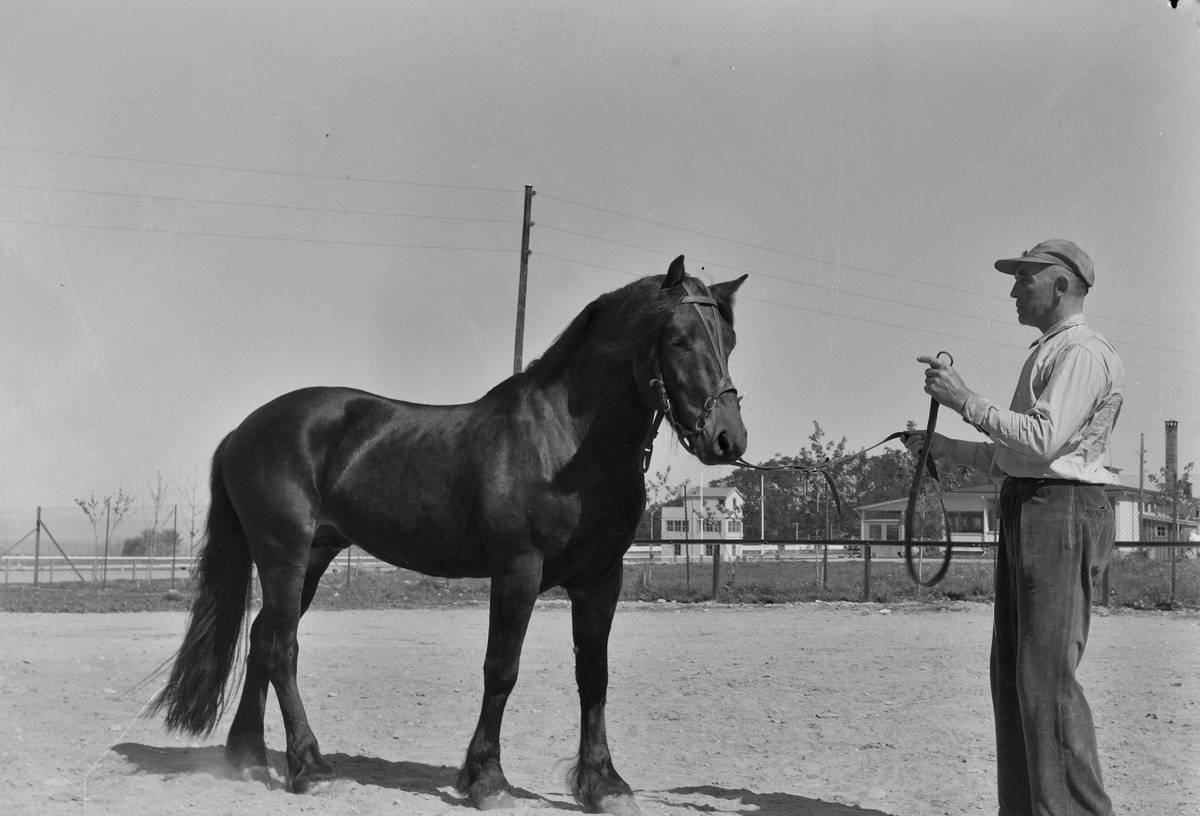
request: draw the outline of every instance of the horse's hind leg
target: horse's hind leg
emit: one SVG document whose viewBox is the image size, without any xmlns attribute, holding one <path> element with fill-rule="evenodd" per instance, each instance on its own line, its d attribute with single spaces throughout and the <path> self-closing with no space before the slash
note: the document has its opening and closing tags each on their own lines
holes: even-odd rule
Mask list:
<svg viewBox="0 0 1200 816">
<path fill-rule="evenodd" d="M 287 656 L 286 640 L 280 638 L 280 629 L 271 610 L 292 604 L 288 597 L 294 594 L 295 569 L 275 566 L 263 576 L 264 604 L 251 629 L 243 693 L 226 742 L 226 758 L 247 778 L 270 782 L 263 728 L 268 684 L 280 673 L 271 669 L 278 666 L 280 652 Z M 320 754 L 307 722 L 295 683 L 295 627 L 292 627 L 290 658 L 283 661 L 284 668 L 289 667 L 292 705 L 291 709 L 284 703 L 288 681 L 276 685 L 288 737 L 288 788 L 300 793 L 334 776 Z M 323 547 L 311 549 L 305 571 L 295 621 L 307 610 L 324 572 L 339 551 L 334 547 Z M 292 721 L 297 709 L 302 727 L 294 731 Z M 302 758 L 300 762 L 293 761 L 293 755 Z M 309 741 L 301 739 L 308 734 Z"/>
<path fill-rule="evenodd" d="M 225 748 L 226 759 L 235 768 L 239 770 L 243 779 L 260 781 L 269 784 L 270 776 L 264 737 L 264 717 L 268 679 L 267 668 L 271 642 L 269 636 L 264 639 L 264 615 L 260 610 L 251 628 L 242 696 L 228 735 Z"/>
<path fill-rule="evenodd" d="M 581 707 L 581 725 L 578 763 L 571 775 L 572 792 L 587 811 L 629 815 L 640 814 L 630 787 L 613 767 L 606 734 L 605 709 L 608 680 L 608 640 L 621 588 L 622 564 L 618 563 L 594 585 L 574 585 L 566 587 L 572 603 L 572 625 L 576 659 L 576 675 Z"/>
</svg>

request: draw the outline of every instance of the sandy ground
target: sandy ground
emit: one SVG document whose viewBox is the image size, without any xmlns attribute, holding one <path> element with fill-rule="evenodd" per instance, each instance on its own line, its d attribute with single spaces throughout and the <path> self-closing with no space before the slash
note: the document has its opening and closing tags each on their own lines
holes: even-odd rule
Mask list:
<svg viewBox="0 0 1200 816">
<path fill-rule="evenodd" d="M 986 670 L 991 608 L 971 603 L 940 611 L 851 604 L 808 604 L 763 608 L 630 604 L 618 611 L 612 644 L 608 723 L 616 766 L 633 786 L 644 814 L 737 813 L 764 816 L 893 816 L 994 813 L 994 753 Z M 230 713 L 208 740 L 182 739 L 166 734 L 158 721 L 136 718 L 161 681 L 127 692 L 175 650 L 185 621 L 180 613 L 0 616 L 0 811 L 24 814 L 468 814 L 472 809 L 452 792 L 453 779 L 478 713 L 487 610 L 459 609 L 309 613 L 301 627 L 301 689 L 322 748 L 340 778 L 328 792 L 308 797 L 230 777 L 220 751 Z M 1096 716 L 1107 782 L 1117 813 L 1135 816 L 1200 812 L 1200 616 L 1184 613 L 1123 613 L 1098 615 L 1081 674 Z M 536 611 L 504 727 L 504 768 L 522 799 L 511 813 L 579 811 L 562 781 L 579 735 L 566 602 L 548 602 Z M 266 732 L 276 770 L 282 765 L 283 729 L 272 697 Z"/>
</svg>

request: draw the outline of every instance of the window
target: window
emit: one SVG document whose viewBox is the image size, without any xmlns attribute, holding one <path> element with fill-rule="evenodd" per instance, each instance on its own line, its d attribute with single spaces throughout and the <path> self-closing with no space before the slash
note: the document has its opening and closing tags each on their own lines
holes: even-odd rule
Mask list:
<svg viewBox="0 0 1200 816">
<path fill-rule="evenodd" d="M 674 544 L 674 555 L 677 556 L 682 555 L 682 549 L 683 545 L 679 544 Z"/>
<path fill-rule="evenodd" d="M 703 523 L 703 530 L 706 532 L 720 533 L 721 529 L 719 520 L 705 519 Z"/>
<path fill-rule="evenodd" d="M 704 544 L 704 552 L 705 556 L 712 557 L 714 553 L 714 544 Z"/>
<path fill-rule="evenodd" d="M 686 533 L 686 520 L 666 520 L 666 531 L 674 533 Z"/>
<path fill-rule="evenodd" d="M 975 512 L 948 513 L 949 524 L 951 532 L 970 533 L 983 533 L 983 518 L 981 513 Z"/>
<path fill-rule="evenodd" d="M 733 520 L 729 522 L 728 527 L 729 532 L 739 534 L 743 532 L 742 522 L 737 520 Z"/>
</svg>

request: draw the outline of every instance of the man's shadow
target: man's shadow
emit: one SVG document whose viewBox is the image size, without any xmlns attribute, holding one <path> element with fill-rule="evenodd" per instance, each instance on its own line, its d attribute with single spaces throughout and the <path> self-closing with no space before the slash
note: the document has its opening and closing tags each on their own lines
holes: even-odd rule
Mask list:
<svg viewBox="0 0 1200 816">
<path fill-rule="evenodd" d="M 470 800 L 451 794 L 458 772 L 458 768 L 407 761 L 391 761 L 375 757 L 331 753 L 324 755 L 339 780 L 350 780 L 360 784 L 436 797 L 450 805 L 471 806 Z M 217 779 L 240 780 L 240 772 L 226 761 L 222 745 L 193 748 L 151 746 L 134 743 L 119 743 L 112 750 L 134 766 L 137 772 L 158 775 L 168 779 L 188 774 L 205 773 Z M 283 789 L 286 772 L 286 758 L 282 751 L 268 750 L 268 758 L 273 778 L 264 784 L 273 789 Z M 544 800 L 541 796 L 515 787 L 513 792 L 515 799 Z"/>
<path fill-rule="evenodd" d="M 744 789 L 728 789 L 709 785 L 674 788 L 660 792 L 646 792 L 639 795 L 673 804 L 685 804 L 692 810 L 715 813 L 752 814 L 756 816 L 893 816 L 883 811 L 821 800 L 782 792 L 760 793 Z M 704 798 L 724 800 L 720 806 L 703 802 Z M 737 802 L 732 809 L 727 802 Z"/>
</svg>

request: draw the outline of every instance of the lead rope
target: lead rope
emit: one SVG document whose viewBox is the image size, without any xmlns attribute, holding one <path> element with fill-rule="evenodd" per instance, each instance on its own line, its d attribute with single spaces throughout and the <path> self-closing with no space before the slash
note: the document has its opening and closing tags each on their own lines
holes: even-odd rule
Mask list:
<svg viewBox="0 0 1200 816">
<path fill-rule="evenodd" d="M 908 499 L 905 520 L 904 558 L 907 570 L 911 578 L 920 586 L 931 587 L 939 583 L 947 573 L 952 559 L 952 541 L 949 521 L 935 465 L 929 456 L 937 420 L 939 404 L 935 398 L 931 398 L 931 404 L 922 449 L 916 465 L 913 482 Z M 916 507 L 920 492 L 922 478 L 927 468 L 933 480 L 942 510 L 947 544 L 941 565 L 932 578 L 926 581 L 921 578 L 914 562 Z M 947 352 L 938 352 L 938 357 L 944 355 L 949 358 L 949 364 L 953 366 L 953 357 Z"/>
</svg>

